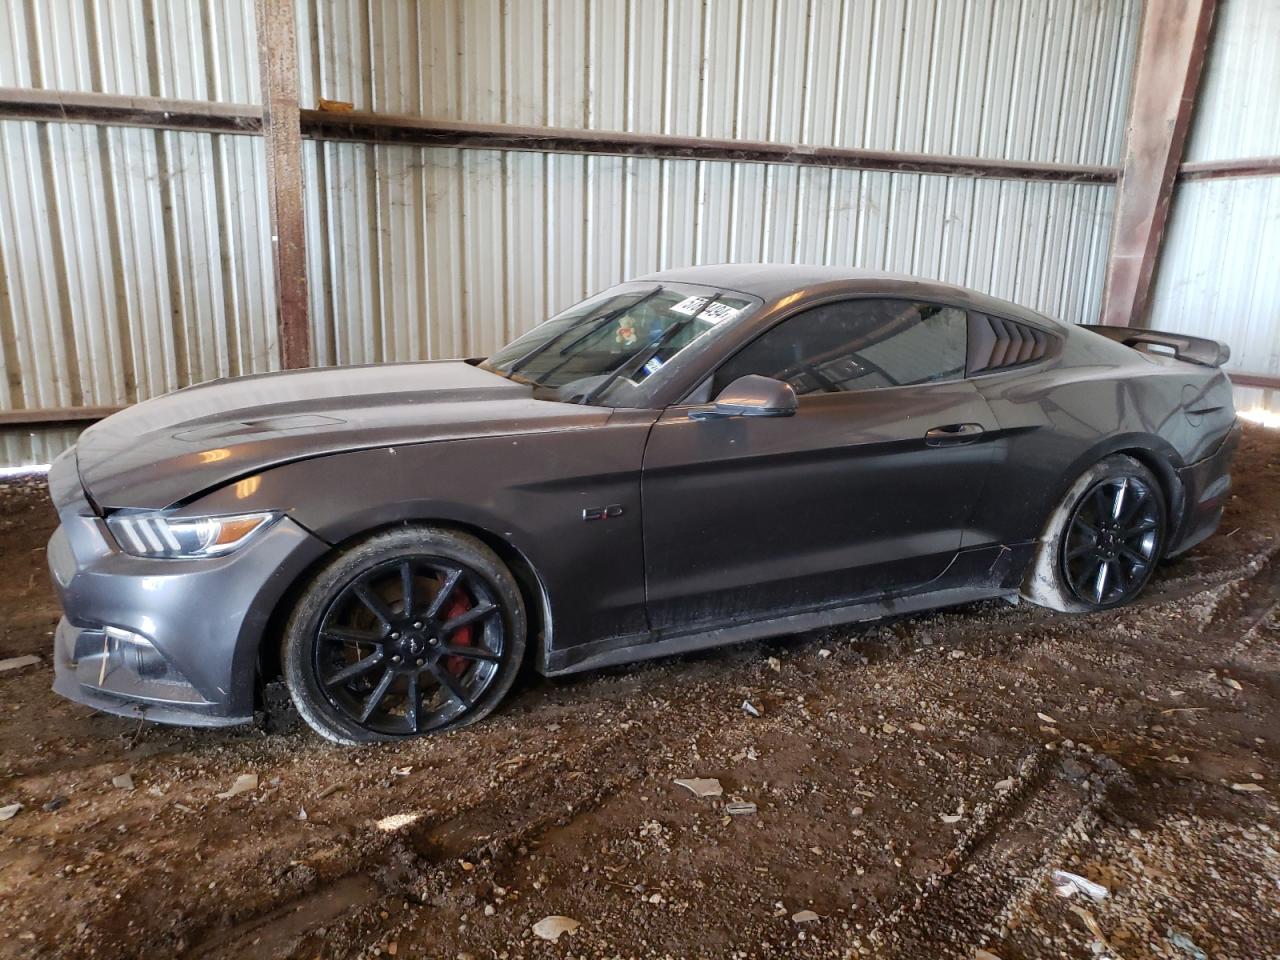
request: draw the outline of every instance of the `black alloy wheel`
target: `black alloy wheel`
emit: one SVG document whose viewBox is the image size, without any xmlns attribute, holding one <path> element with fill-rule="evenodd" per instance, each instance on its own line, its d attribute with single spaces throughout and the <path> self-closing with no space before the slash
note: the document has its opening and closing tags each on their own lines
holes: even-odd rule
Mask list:
<svg viewBox="0 0 1280 960">
<path fill-rule="evenodd" d="M 499 677 L 509 642 L 498 595 L 484 576 L 454 558 L 423 554 L 386 560 L 352 578 L 336 593 L 320 621 L 311 649 L 311 665 L 316 686 L 345 724 L 378 738 L 412 736 L 458 724 L 481 702 Z"/>
<path fill-rule="evenodd" d="M 1078 600 L 1095 608 L 1118 606 L 1132 600 L 1147 583 L 1161 554 L 1164 522 L 1159 496 L 1148 481 L 1131 475 L 1121 475 L 1100 480 L 1085 492 L 1075 507 L 1062 540 L 1061 570 L 1068 587 Z"/>
</svg>

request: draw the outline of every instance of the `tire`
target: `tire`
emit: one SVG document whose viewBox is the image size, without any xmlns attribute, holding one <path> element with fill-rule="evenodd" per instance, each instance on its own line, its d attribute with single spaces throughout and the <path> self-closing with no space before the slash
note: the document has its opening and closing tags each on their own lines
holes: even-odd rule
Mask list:
<svg viewBox="0 0 1280 960">
<path fill-rule="evenodd" d="M 281 657 L 286 686 L 302 720 L 323 737 L 344 745 L 399 740 L 457 728 L 478 721 L 493 711 L 509 690 L 523 662 L 527 622 L 522 596 L 515 577 L 488 546 L 466 533 L 429 526 L 405 526 L 372 535 L 343 550 L 321 567 L 301 593 L 286 625 Z"/>
<path fill-rule="evenodd" d="M 1167 511 L 1160 485 L 1150 469 L 1127 455 L 1115 455 L 1105 458 L 1084 472 L 1072 485 L 1048 519 L 1021 590 L 1021 596 L 1032 603 L 1061 612 L 1086 613 L 1118 607 L 1134 600 L 1147 585 L 1166 547 Z M 1114 516 L 1119 496 L 1119 517 Z"/>
</svg>

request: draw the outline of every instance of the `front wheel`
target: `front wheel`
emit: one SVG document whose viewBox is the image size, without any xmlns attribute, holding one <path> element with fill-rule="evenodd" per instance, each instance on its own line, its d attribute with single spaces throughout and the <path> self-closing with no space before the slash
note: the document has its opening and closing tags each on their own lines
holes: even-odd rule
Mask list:
<svg viewBox="0 0 1280 960">
<path fill-rule="evenodd" d="M 1159 484 L 1149 469 L 1129 456 L 1115 455 L 1098 462 L 1077 479 L 1048 520 L 1021 595 L 1033 603 L 1063 612 L 1088 612 L 1121 606 L 1135 599 L 1149 581 L 1165 548 L 1166 512 Z"/>
<path fill-rule="evenodd" d="M 318 572 L 303 592 L 286 627 L 282 657 L 285 682 L 302 718 L 318 733 L 338 743 L 351 744 L 401 739 L 461 726 L 482 718 L 494 709 L 513 683 L 524 652 L 526 619 L 517 581 L 493 551 L 476 538 L 455 531 L 423 526 L 410 526 L 375 534 L 339 554 Z"/>
</svg>

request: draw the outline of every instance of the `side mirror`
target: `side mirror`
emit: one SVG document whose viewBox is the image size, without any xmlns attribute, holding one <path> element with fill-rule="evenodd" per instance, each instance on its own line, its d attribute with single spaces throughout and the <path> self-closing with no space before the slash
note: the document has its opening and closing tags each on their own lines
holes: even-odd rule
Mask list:
<svg viewBox="0 0 1280 960">
<path fill-rule="evenodd" d="M 690 411 L 689 418 L 695 420 L 716 419 L 742 416 L 751 417 L 783 417 L 795 415 L 798 400 L 793 389 L 788 383 L 760 375 L 746 375 L 734 381 L 724 388 L 711 405 L 698 407 Z"/>
</svg>

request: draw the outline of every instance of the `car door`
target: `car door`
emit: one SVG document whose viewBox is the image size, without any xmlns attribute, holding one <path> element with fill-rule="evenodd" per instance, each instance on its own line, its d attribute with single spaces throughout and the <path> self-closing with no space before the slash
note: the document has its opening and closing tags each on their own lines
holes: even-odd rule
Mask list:
<svg viewBox="0 0 1280 960">
<path fill-rule="evenodd" d="M 642 471 L 647 608 L 651 627 L 660 631 L 693 624 L 766 617 L 918 587 L 943 573 L 958 551 L 965 524 L 982 489 L 990 463 L 990 449 L 982 437 L 997 426 L 986 403 L 965 376 L 966 320 L 963 309 L 913 301 L 863 298 L 825 304 L 784 319 L 724 362 L 696 399 L 708 399 L 741 375 L 760 374 L 789 382 L 799 397 L 795 416 L 690 419 L 694 403 L 668 407 L 649 434 Z"/>
</svg>

